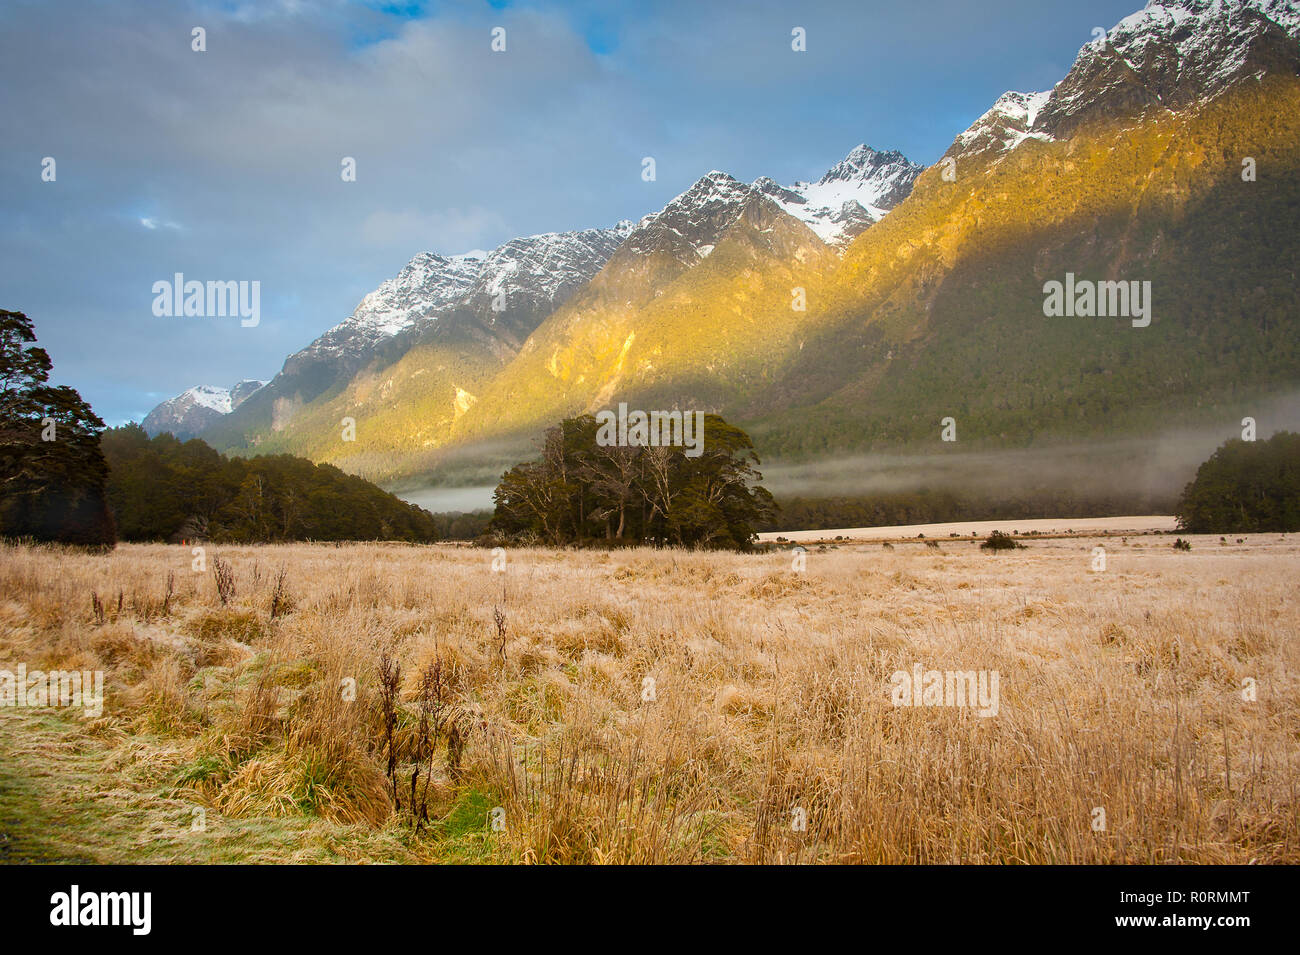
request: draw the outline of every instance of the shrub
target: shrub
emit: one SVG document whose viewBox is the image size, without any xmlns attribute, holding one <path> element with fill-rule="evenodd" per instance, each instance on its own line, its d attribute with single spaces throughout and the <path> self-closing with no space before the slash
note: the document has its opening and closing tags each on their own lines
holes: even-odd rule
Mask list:
<svg viewBox="0 0 1300 955">
<path fill-rule="evenodd" d="M 1010 535 L 994 530 L 980 545 L 980 550 L 996 551 L 1018 549 L 1022 549 L 1023 545 L 1019 543 Z"/>
</svg>

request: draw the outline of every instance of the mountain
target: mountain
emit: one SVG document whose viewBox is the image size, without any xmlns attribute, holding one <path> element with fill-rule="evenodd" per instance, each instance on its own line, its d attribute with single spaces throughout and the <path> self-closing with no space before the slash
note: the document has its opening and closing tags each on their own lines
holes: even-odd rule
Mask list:
<svg viewBox="0 0 1300 955">
<path fill-rule="evenodd" d="M 912 163 L 897 151 L 878 152 L 865 145 L 859 145 L 815 183 L 796 182 L 791 187 L 781 187 L 768 177 L 761 178 L 752 185 L 786 212 L 805 223 L 826 243 L 839 249 L 881 218 L 909 195 L 922 166 Z"/>
<path fill-rule="evenodd" d="M 365 410 L 372 438 L 351 453 L 338 448 L 334 462 L 381 480 L 398 480 L 445 464 L 448 448 L 480 441 L 468 464 L 478 479 L 494 478 L 502 465 L 527 448 L 529 436 L 538 427 L 569 411 L 594 409 L 620 388 L 659 389 L 661 402 L 703 401 L 718 405 L 735 395 L 713 365 L 695 360 L 710 355 L 709 347 L 695 348 L 693 341 L 725 336 L 728 362 L 746 366 L 746 378 L 772 373 L 763 367 L 789 349 L 802 315 L 789 307 L 797 272 L 832 266 L 842 248 L 845 228 L 829 222 L 825 203 L 838 194 L 840 212 L 857 208 L 859 221 L 846 227 L 862 230 L 882 216 L 907 192 L 920 169 L 895 153 L 880 153 L 860 145 L 816 184 L 798 183 L 775 199 L 770 179 L 748 184 L 714 169 L 658 211 L 642 218 L 592 280 L 530 334 L 517 353 L 487 374 L 473 375 L 462 356 L 412 352 L 378 381 L 356 381 L 332 413 L 351 407 Z M 456 368 L 473 386 L 435 377 L 442 390 L 380 408 L 366 398 L 377 387 L 401 395 L 404 376 Z M 711 314 L 702 303 L 727 300 L 738 291 L 748 302 L 726 315 Z"/>
<path fill-rule="evenodd" d="M 367 295 L 348 318 L 287 359 L 280 373 L 236 414 L 214 422 L 204 437 L 226 449 L 309 453 L 326 458 L 324 447 L 338 437 L 340 416 L 319 413 L 358 376 L 393 366 L 413 350 L 454 352 L 463 371 L 461 385 L 475 378 L 471 368 L 490 368 L 514 353 L 537 324 L 597 272 L 632 227 L 626 221 L 612 228 L 545 234 L 511 240 L 490 252 L 477 251 L 446 257 L 429 252 L 417 254 L 398 275 Z"/>
<path fill-rule="evenodd" d="M 940 417 L 955 416 L 964 447 L 1004 448 L 1090 438 L 1140 437 L 1147 441 L 1174 426 L 1227 428 L 1300 383 L 1300 312 L 1294 264 L 1300 257 L 1295 223 L 1300 220 L 1300 54 L 1295 3 L 1187 1 L 1150 4 L 1083 49 L 1066 77 L 1051 92 L 1006 94 L 954 142 L 941 162 L 921 175 L 910 198 L 851 245 L 838 269 L 808 295 L 824 303 L 824 322 L 770 393 L 733 412 L 770 454 L 797 459 L 822 452 L 935 447 Z M 1069 273 L 1089 281 L 1149 281 L 1154 303 L 1149 327 L 1134 328 L 1127 318 L 1046 318 L 1043 286 Z"/>
<path fill-rule="evenodd" d="M 1223 427 L 1300 383 L 1300 316 L 1293 263 L 1300 260 L 1300 20 L 1295 3 L 1278 0 L 1152 2 L 1082 49 L 1065 77 L 1048 92 L 1007 92 L 955 139 L 938 165 L 922 171 L 898 154 L 857 147 L 815 183 L 742 182 L 715 169 L 654 214 L 581 242 L 569 237 L 556 257 L 501 247 L 503 262 L 489 271 L 487 255 L 453 302 L 425 308 L 438 294 L 417 282 L 409 301 L 383 310 L 385 335 L 348 351 L 325 386 L 311 389 L 292 379 L 293 366 L 208 432 L 233 450 L 290 450 L 386 482 L 493 478 L 557 418 L 628 401 L 634 408 L 715 410 L 750 431 L 765 455 L 792 462 L 872 451 L 938 451 L 939 420 L 954 416 L 963 449 L 1017 448 L 1104 436 L 1150 438 L 1175 425 Z M 1151 290 L 1149 322 L 1137 328 L 1128 316 L 1064 318 L 1045 315 L 1044 288 L 1067 279 L 1135 283 Z M 493 295 L 512 280 L 520 312 L 492 310 Z M 341 419 L 356 420 L 355 441 L 340 439 Z"/>
<path fill-rule="evenodd" d="M 178 396 L 161 403 L 145 417 L 142 426 L 151 437 L 168 431 L 181 440 L 195 437 L 240 406 L 246 399 L 267 383 L 252 379 L 244 379 L 229 389 L 213 386 L 203 385 L 192 388 Z"/>
<path fill-rule="evenodd" d="M 1156 120 L 1204 102 L 1249 79 L 1257 80 L 1268 73 L 1285 73 L 1295 61 L 1295 37 L 1300 26 L 1300 8 L 1291 0 L 1183 0 L 1174 3 L 1152 2 L 1082 48 L 1067 76 L 1050 91 L 1033 93 L 1007 92 L 959 138 L 949 156 L 985 152 L 1007 153 L 1029 137 L 1046 141 L 1066 139 L 1089 124 L 1146 118 Z"/>
<path fill-rule="evenodd" d="M 516 357 L 488 382 L 473 409 L 453 422 L 448 444 L 483 438 L 521 438 L 542 424 L 574 411 L 595 410 L 619 394 L 655 395 L 658 408 L 688 402 L 713 410 L 735 396 L 733 371 L 751 383 L 771 373 L 803 321 L 803 313 L 791 309 L 791 289 L 804 283 L 801 275 L 832 268 L 839 256 L 803 221 L 787 213 L 760 185 L 748 185 L 715 169 L 657 212 L 642 219 L 614 256 L 582 292 L 538 327 Z"/>
<path fill-rule="evenodd" d="M 1300 383 L 1300 310 L 1295 281 L 1300 213 L 1300 96 L 1296 6 L 1266 0 L 1187 3 L 1153 3 L 1082 49 L 1068 74 L 1050 92 L 1005 94 L 952 143 L 942 162 L 920 174 L 907 196 L 836 255 L 821 255 L 815 241 L 763 244 L 764 228 L 739 215 L 750 193 L 713 172 L 664 209 L 664 228 L 641 244 L 694 267 L 647 270 L 639 295 L 600 295 L 640 274 L 621 261 L 635 234 L 582 294 L 549 318 L 455 424 L 445 456 L 425 458 L 445 471 L 513 434 L 517 440 L 555 418 L 628 401 L 632 407 L 716 410 L 751 431 L 764 453 L 787 461 L 884 450 L 937 451 L 941 418 L 956 417 L 963 448 L 1011 448 L 1089 438 L 1153 435 L 1180 425 L 1223 427 Z M 1151 282 L 1154 304 L 1150 327 L 1135 329 L 1128 319 L 1047 319 L 1043 285 L 1068 274 L 1091 280 Z M 754 188 L 783 213 L 800 206 L 762 179 Z M 791 309 L 793 289 L 803 288 L 807 311 Z M 1247 156 L 1259 164 L 1254 179 L 1242 175 Z M 766 213 L 789 236 L 789 222 Z"/>
<path fill-rule="evenodd" d="M 816 182 L 780 187 L 767 178 L 750 185 L 715 170 L 657 212 L 614 228 L 517 238 L 492 251 L 447 257 L 422 252 L 397 276 L 366 297 L 351 316 L 286 361 L 283 371 L 239 413 L 214 421 L 204 436 L 218 447 L 238 451 L 286 451 L 332 462 L 380 480 L 421 468 L 431 450 L 447 446 L 457 423 L 477 402 L 479 394 L 508 365 L 553 312 L 588 293 L 606 302 L 648 302 L 665 282 L 702 262 L 747 208 L 767 207 L 767 215 L 787 221 L 782 229 L 797 231 L 816 257 L 826 256 L 884 215 L 909 191 L 921 168 L 898 154 L 858 146 Z M 354 441 L 342 442 L 340 423 L 347 416 L 360 423 Z"/>
</svg>

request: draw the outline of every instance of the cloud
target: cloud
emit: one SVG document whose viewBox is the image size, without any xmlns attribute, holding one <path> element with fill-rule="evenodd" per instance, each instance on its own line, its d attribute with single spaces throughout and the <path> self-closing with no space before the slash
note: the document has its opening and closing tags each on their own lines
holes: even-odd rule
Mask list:
<svg viewBox="0 0 1300 955">
<path fill-rule="evenodd" d="M 361 223 L 360 234 L 363 240 L 371 244 L 395 246 L 421 252 L 432 235 L 440 238 L 439 251 L 445 254 L 466 251 L 485 234 L 499 234 L 508 229 L 503 217 L 496 211 L 476 208 L 463 211 L 457 209 L 429 212 L 414 209 L 392 210 L 376 210 Z"/>
</svg>

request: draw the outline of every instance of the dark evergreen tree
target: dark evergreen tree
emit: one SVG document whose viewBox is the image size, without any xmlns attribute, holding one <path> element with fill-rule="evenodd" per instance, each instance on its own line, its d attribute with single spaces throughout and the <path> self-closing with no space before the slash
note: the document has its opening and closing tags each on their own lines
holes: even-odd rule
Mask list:
<svg viewBox="0 0 1300 955">
<path fill-rule="evenodd" d="M 169 433 L 150 438 L 138 424 L 105 431 L 101 441 L 109 466 L 108 494 L 124 540 L 209 540 L 250 543 L 308 540 L 394 540 L 429 543 L 438 539 L 438 522 L 424 510 L 332 466 L 287 455 L 227 459 L 199 439 L 181 442 Z"/>
<path fill-rule="evenodd" d="M 107 465 L 98 443 L 104 425 L 74 388 L 48 384 L 52 364 L 46 350 L 34 344 L 37 340 L 31 320 L 21 312 L 0 310 L 0 534 L 95 546 L 113 545 L 116 533 L 106 498 Z"/>
</svg>

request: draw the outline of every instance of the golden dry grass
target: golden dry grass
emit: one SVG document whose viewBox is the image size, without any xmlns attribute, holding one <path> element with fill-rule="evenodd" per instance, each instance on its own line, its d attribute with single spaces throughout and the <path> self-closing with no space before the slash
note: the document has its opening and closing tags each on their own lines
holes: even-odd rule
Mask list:
<svg viewBox="0 0 1300 955">
<path fill-rule="evenodd" d="M 548 862 L 1300 862 L 1297 544 L 1274 535 L 1253 535 L 1243 543 L 1195 536 L 1191 553 L 1175 553 L 1168 538 L 1030 540 L 1026 550 L 990 556 L 971 542 L 856 544 L 809 552 L 806 571 L 795 573 L 789 552 L 746 555 L 637 550 L 610 553 L 513 550 L 500 574 L 484 549 L 392 545 L 208 547 L 209 572 L 193 573 L 187 547 L 124 545 L 108 556 L 10 545 L 0 549 L 0 667 L 103 668 L 109 689 L 104 717 L 94 722 L 67 717 L 65 743 L 112 748 L 100 786 L 114 787 L 113 766 L 157 764 L 161 788 L 137 798 L 201 804 L 213 820 L 312 819 L 355 843 L 346 858 L 371 859 L 356 833 L 399 833 L 403 859 Z M 435 758 L 428 825 L 417 832 L 393 810 L 376 699 L 379 652 L 388 649 L 402 663 L 408 711 L 422 667 L 440 660 L 453 697 L 448 710 L 468 735 L 460 773 Z M 998 671 L 999 714 L 986 719 L 963 707 L 894 707 L 889 677 L 918 663 L 927 669 Z M 209 566 L 215 554 L 234 564 L 236 596 L 221 607 Z M 0 709 L 0 750 L 19 767 L 15 722 Z M 290 612 L 270 619 L 276 570 L 285 567 Z M 404 774 L 415 745 L 409 711 L 397 731 Z M 1104 542 L 1109 556 L 1105 573 L 1090 571 L 1092 548 Z M 1257 701 L 1242 700 L 1245 679 L 1257 681 Z M 162 608 L 168 572 L 175 574 L 175 596 Z M 505 644 L 499 643 L 494 608 L 505 614 Z M 106 605 L 102 623 L 92 612 L 91 592 Z M 339 690 L 355 679 L 355 701 Z"/>
</svg>

